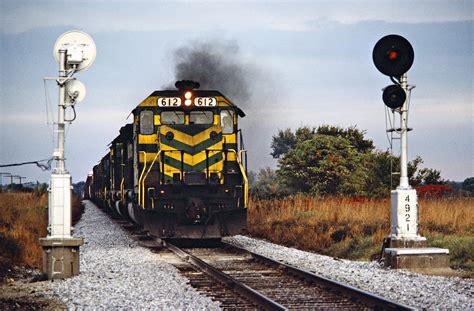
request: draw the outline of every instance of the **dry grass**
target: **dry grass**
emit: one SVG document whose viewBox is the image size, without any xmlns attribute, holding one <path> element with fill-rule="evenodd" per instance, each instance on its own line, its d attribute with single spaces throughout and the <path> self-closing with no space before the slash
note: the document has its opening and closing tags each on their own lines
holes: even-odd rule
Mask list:
<svg viewBox="0 0 474 311">
<path fill-rule="evenodd" d="M 423 234 L 432 234 L 436 233 L 443 234 L 470 235 L 474 235 L 474 198 L 445 198 L 447 199 L 427 200 L 421 200 L 419 203 L 421 221 L 420 222 L 420 232 Z"/>
<path fill-rule="evenodd" d="M 342 257 L 354 259 L 368 259 L 380 252 L 383 240 L 390 232 L 390 200 L 384 200 L 341 198 L 319 198 L 300 196 L 290 198 L 270 200 L 260 200 L 252 199 L 249 210 L 249 231 L 252 235 L 264 238 L 274 242 L 296 247 L 302 249 L 311 250 L 337 257 Z M 446 234 L 461 236 L 474 236 L 474 200 L 467 198 L 455 199 L 420 200 L 420 234 L 432 236 Z"/>
<path fill-rule="evenodd" d="M 13 265 L 40 268 L 42 265 L 42 251 L 39 242 L 39 237 L 46 237 L 47 233 L 48 217 L 48 198 L 47 194 L 39 195 L 35 193 L 16 192 L 14 193 L 0 193 L 0 273 L 7 268 Z M 80 217 L 82 209 L 79 199 L 73 195 L 72 205 L 73 207 L 73 221 L 77 221 Z"/>
<path fill-rule="evenodd" d="M 47 232 L 48 218 L 48 212 L 47 208 L 48 202 L 47 194 L 40 196 L 33 193 L 0 193 L 0 234 L 2 238 L 0 245 L 2 249 L 2 256 L 5 260 L 9 260 L 11 264 L 22 265 L 33 267 L 41 267 L 42 254 L 38 239 L 46 236 Z"/>
</svg>

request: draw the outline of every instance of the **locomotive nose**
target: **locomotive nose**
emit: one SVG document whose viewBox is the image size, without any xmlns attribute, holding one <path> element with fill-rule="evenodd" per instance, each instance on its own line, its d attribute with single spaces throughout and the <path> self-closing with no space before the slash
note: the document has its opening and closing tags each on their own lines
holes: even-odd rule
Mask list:
<svg viewBox="0 0 474 311">
<path fill-rule="evenodd" d="M 205 221 L 205 218 L 206 208 L 203 201 L 199 198 L 189 198 L 186 207 L 186 215 L 188 219 L 189 220 L 196 224 L 198 224 Z"/>
</svg>

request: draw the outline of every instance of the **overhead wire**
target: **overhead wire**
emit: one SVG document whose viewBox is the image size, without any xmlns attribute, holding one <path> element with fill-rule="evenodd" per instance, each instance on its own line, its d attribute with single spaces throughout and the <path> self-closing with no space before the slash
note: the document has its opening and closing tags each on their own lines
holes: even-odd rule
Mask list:
<svg viewBox="0 0 474 311">
<path fill-rule="evenodd" d="M 51 168 L 51 163 L 54 159 L 52 156 L 51 158 L 41 159 L 43 160 L 31 161 L 23 162 L 19 163 L 5 164 L 0 164 L 0 167 L 10 167 L 27 165 L 31 164 L 35 164 L 41 169 L 44 171 L 52 169 Z M 45 163 L 40 163 L 42 162 L 47 162 Z"/>
</svg>

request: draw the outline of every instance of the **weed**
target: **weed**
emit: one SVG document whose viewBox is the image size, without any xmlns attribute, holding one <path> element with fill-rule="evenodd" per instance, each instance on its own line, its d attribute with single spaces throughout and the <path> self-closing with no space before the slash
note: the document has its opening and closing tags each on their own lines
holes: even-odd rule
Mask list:
<svg viewBox="0 0 474 311">
<path fill-rule="evenodd" d="M 48 216 L 48 198 L 47 194 L 38 195 L 37 193 L 15 192 L 0 193 L 0 273 L 6 270 L 8 266 L 23 266 L 39 268 L 42 266 L 42 250 L 39 242 L 39 238 L 47 236 Z M 82 207 L 78 198 L 73 195 L 72 204 L 73 221 L 78 221 L 82 212 Z"/>
<path fill-rule="evenodd" d="M 333 256 L 353 259 L 366 260 L 380 252 L 383 240 L 390 234 L 390 199 L 340 198 L 327 198 L 302 196 L 298 195 L 281 199 L 259 200 L 251 197 L 248 213 L 248 223 L 249 231 L 252 235 L 265 238 L 274 242 Z M 419 200 L 420 227 L 420 234 L 427 237 L 430 245 L 449 248 L 451 253 L 452 266 L 473 269 L 474 233 L 474 198 L 446 198 L 448 199 Z M 440 240 L 440 235 L 445 237 Z"/>
</svg>

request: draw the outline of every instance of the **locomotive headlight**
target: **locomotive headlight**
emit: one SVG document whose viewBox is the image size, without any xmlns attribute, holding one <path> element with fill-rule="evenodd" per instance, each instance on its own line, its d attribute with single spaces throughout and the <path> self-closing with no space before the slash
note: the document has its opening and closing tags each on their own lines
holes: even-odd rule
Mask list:
<svg viewBox="0 0 474 311">
<path fill-rule="evenodd" d="M 185 106 L 191 106 L 192 104 L 192 99 L 191 101 L 192 96 L 192 92 L 190 91 L 186 91 L 184 95 L 185 99 Z"/>
</svg>

